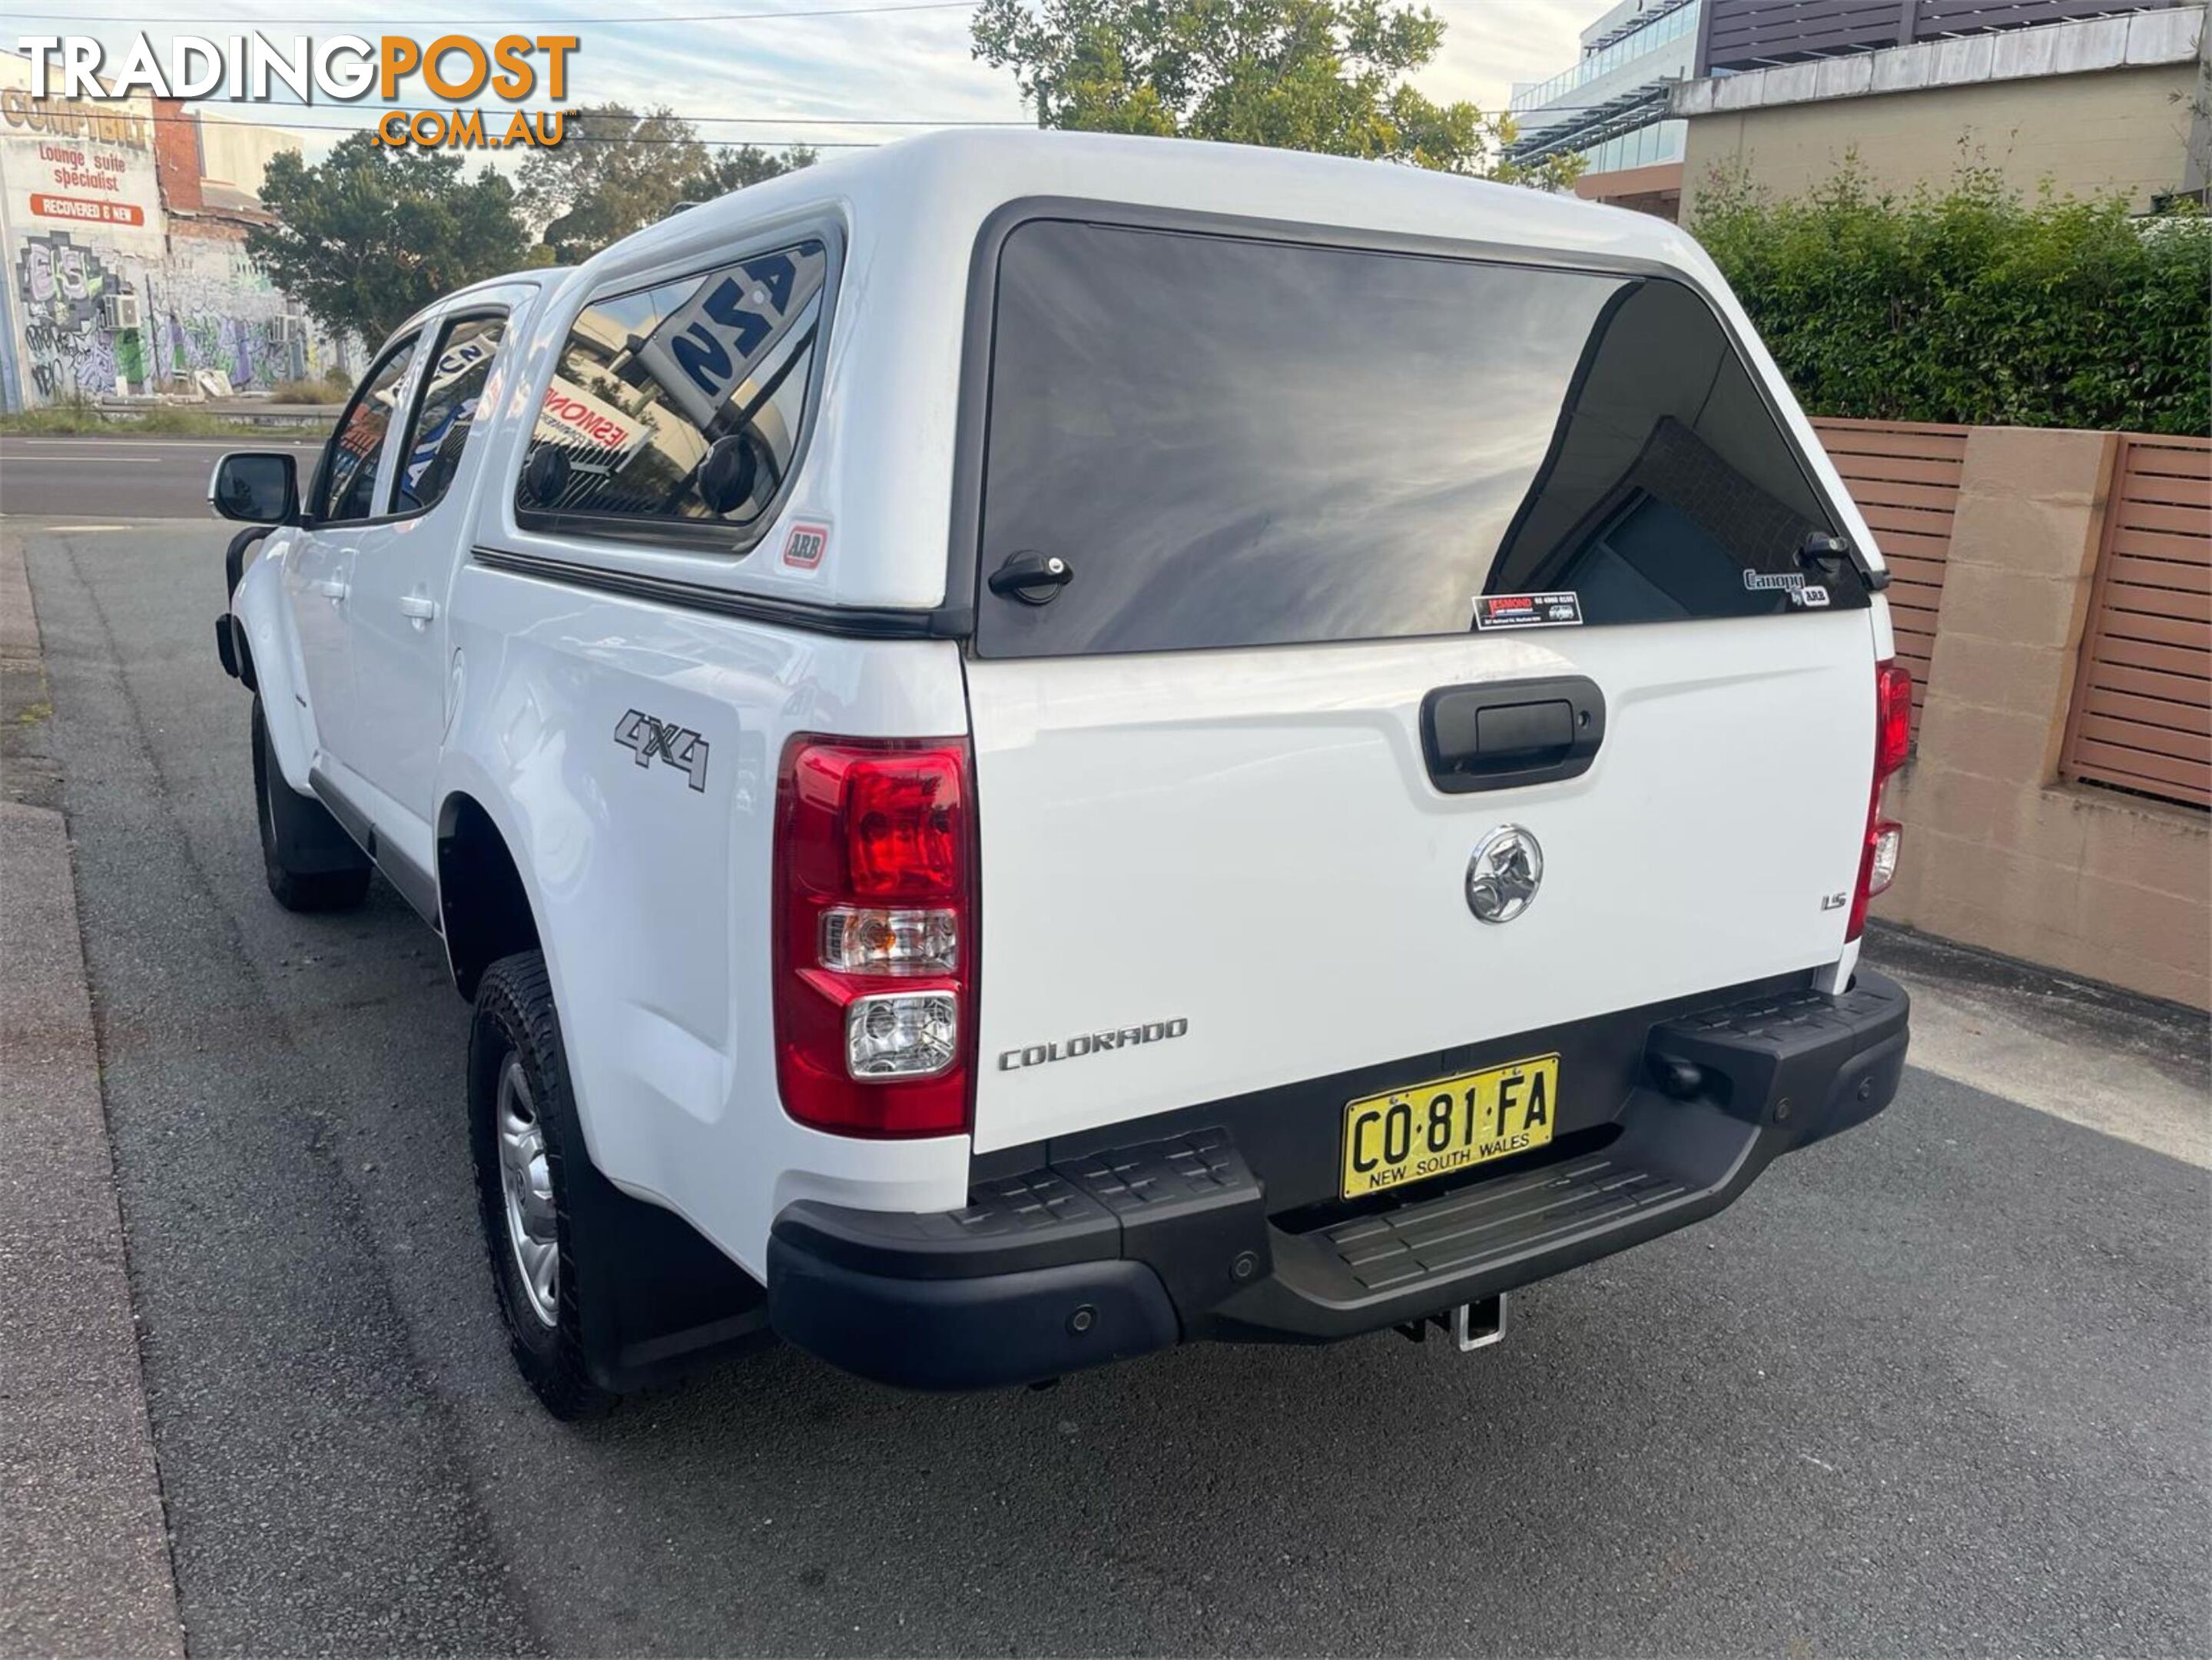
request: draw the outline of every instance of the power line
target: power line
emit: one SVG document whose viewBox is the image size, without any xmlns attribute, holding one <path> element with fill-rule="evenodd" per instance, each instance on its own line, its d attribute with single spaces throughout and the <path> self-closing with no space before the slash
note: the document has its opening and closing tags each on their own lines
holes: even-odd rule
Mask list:
<svg viewBox="0 0 2212 1660">
<path fill-rule="evenodd" d="M 539 18 L 510 15 L 413 18 L 371 17 L 330 19 L 310 22 L 310 27 L 345 27 L 356 24 L 371 24 L 380 27 L 443 27 L 462 21 L 522 25 L 532 28 L 568 25 L 610 25 L 769 21 L 952 9 L 972 9 L 981 0 L 900 0 L 899 3 L 870 4 L 810 9 L 580 16 Z M 73 11 L 17 11 L 18 17 L 69 21 L 86 27 L 113 23 L 175 23 L 188 21 L 252 30 L 289 20 L 215 16 L 184 18 L 174 13 L 89 16 Z"/>
<path fill-rule="evenodd" d="M 1034 128 L 1036 124 L 1029 119 L 907 118 L 757 117 L 701 116 L 655 110 L 632 111 L 635 119 L 671 120 L 689 125 L 740 125 L 759 126 L 832 126 L 954 128 Z M 461 106 L 431 104 L 421 106 L 423 112 L 463 116 L 475 114 L 491 119 L 516 112 L 512 106 Z M 540 113 L 562 113 L 577 119 L 580 135 L 588 127 L 591 106 L 580 106 L 563 110 L 547 110 Z M 602 138 L 597 142 L 682 143 L 683 139 Z"/>
<path fill-rule="evenodd" d="M 963 128 L 1036 128 L 1036 121 L 1026 119 L 1005 119 L 848 118 L 750 118 L 673 114 L 669 118 L 695 125 L 763 125 Z M 638 112 L 641 115 L 658 115 L 659 112 Z"/>
<path fill-rule="evenodd" d="M 316 28 L 372 25 L 380 27 L 441 27 L 461 22 L 506 24 L 538 28 L 554 26 L 655 24 L 773 21 L 975 9 L 982 0 L 898 0 L 895 3 L 799 9 L 548 17 L 543 18 L 511 15 L 403 18 L 362 17 L 307 20 L 307 27 Z M 215 15 L 185 17 L 172 11 L 161 14 L 118 14 L 88 16 L 78 11 L 21 11 L 12 14 L 19 17 L 70 21 L 83 26 L 128 23 L 178 24 L 185 21 L 254 31 L 289 20 Z M 1407 5 L 1444 7 L 1473 0 L 1403 0 Z M 1509 3 L 1511 0 L 1481 0 L 1485 5 Z"/>
<path fill-rule="evenodd" d="M 693 115 L 661 110 L 632 111 L 634 119 L 665 119 L 687 125 L 733 125 L 795 127 L 888 127 L 951 129 L 1036 128 L 1031 119 L 939 118 L 734 117 Z M 454 117 L 480 116 L 491 120 L 520 112 L 516 106 L 467 106 L 428 103 L 416 106 L 391 106 L 385 113 L 437 113 Z M 276 125 L 284 124 L 249 119 L 234 121 L 232 116 L 200 110 L 182 117 L 141 118 L 159 120 L 207 119 L 216 124 Z M 578 106 L 534 112 L 538 114 L 562 114 L 576 121 L 575 137 L 584 137 L 594 106 Z M 685 143 L 685 138 L 617 137 L 599 137 L 592 142 Z M 291 124 L 306 130 L 356 131 L 368 128 L 312 124 Z M 318 107 L 287 103 L 269 106 L 281 110 Z M 734 143 L 748 141 L 703 139 L 702 143 Z M 381 124 L 381 117 L 368 125 L 371 128 Z"/>
<path fill-rule="evenodd" d="M 592 137 L 581 131 L 569 133 L 565 131 L 561 143 L 589 143 L 653 144 L 696 144 L 708 148 L 738 148 L 748 145 L 763 148 L 847 149 L 879 147 L 883 141 L 842 141 L 811 138 L 747 137 L 743 139 L 616 137 Z M 364 124 L 334 124 L 257 120 L 234 124 L 285 131 L 339 136 L 379 130 L 382 120 Z M 956 129 L 978 124 L 955 122 L 884 124 L 857 119 L 852 122 L 824 121 L 823 125 L 911 125 Z M 154 124 L 192 124 L 201 119 L 196 113 L 174 116 L 155 115 L 128 118 Z M 471 112 L 437 108 L 417 112 L 394 107 L 386 114 L 412 119 L 417 113 L 464 115 Z M 443 149 L 443 145 L 422 145 L 415 148 Z M 516 150 L 532 147 L 518 143 Z M 502 111 L 494 114 L 523 112 Z"/>
</svg>

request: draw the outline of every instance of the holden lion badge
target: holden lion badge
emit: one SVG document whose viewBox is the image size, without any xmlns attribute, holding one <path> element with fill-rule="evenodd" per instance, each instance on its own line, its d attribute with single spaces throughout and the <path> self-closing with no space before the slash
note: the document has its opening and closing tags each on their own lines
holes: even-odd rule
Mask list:
<svg viewBox="0 0 2212 1660">
<path fill-rule="evenodd" d="M 1488 923 L 1507 923 L 1521 915 L 1534 900 L 1543 879 L 1543 857 L 1540 846 L 1532 833 L 1519 825 L 1498 826 L 1482 839 L 1472 856 L 1466 876 L 1467 903 L 1477 919 Z"/>
</svg>

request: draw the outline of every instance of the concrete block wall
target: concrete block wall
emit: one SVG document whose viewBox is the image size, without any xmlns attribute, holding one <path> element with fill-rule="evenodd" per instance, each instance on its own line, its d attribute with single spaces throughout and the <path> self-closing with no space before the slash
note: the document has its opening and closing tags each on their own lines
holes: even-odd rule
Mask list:
<svg viewBox="0 0 2212 1660">
<path fill-rule="evenodd" d="M 1682 223 L 1694 222 L 1699 197 L 1718 177 L 1741 169 L 1754 185 L 1778 199 L 1802 196 L 1852 161 L 1875 191 L 1907 195 L 1923 184 L 1942 191 L 1964 164 L 1992 167 L 2011 188 L 2031 200 L 2044 185 L 2083 198 L 2118 192 L 2139 212 L 2183 185 L 2199 66 L 2193 61 L 2029 79 L 1977 82 L 1908 91 L 1731 106 L 1720 104 L 1687 123 L 1680 208 Z M 1790 66 L 1791 71 L 1825 72 L 1838 78 L 1863 58 Z M 1749 76 L 1689 85 L 1733 88 Z"/>
<path fill-rule="evenodd" d="M 2119 440 L 2115 434 L 1982 427 L 1969 433 L 1916 753 L 1889 788 L 1888 809 L 1907 826 L 1900 875 L 1874 914 L 1927 932 L 2197 1006 L 2212 1006 L 2212 822 L 2205 812 L 2057 780 L 2060 757 Z"/>
</svg>

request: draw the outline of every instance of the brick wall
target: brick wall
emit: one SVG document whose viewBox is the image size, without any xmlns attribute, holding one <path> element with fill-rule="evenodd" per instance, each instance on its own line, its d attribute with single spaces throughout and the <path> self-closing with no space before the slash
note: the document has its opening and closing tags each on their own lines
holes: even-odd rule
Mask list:
<svg viewBox="0 0 2212 1660">
<path fill-rule="evenodd" d="M 153 142 L 159 192 L 163 207 L 171 211 L 198 212 L 204 206 L 201 182 L 203 171 L 198 119 L 185 115 L 183 105 L 175 100 L 154 100 Z"/>
<path fill-rule="evenodd" d="M 2091 432 L 1978 428 L 1967 431 L 1915 755 L 1890 788 L 1889 806 L 1907 829 L 1898 882 L 1875 906 L 1875 915 L 1939 935 L 2201 1007 L 2212 1006 L 2212 822 L 2203 811 L 2058 779 L 2119 436 Z"/>
</svg>

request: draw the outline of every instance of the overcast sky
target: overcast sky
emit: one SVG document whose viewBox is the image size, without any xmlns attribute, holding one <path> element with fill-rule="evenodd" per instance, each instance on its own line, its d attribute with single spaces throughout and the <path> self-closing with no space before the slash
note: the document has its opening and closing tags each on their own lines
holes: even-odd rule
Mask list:
<svg viewBox="0 0 2212 1660">
<path fill-rule="evenodd" d="M 855 119 L 929 122 L 1022 119 L 1024 113 L 1011 75 L 970 59 L 967 3 L 897 13 L 836 16 L 730 18 L 729 13 L 795 12 L 896 0 L 466 0 L 441 16 L 435 1 L 174 0 L 175 13 L 143 0 L 101 0 L 69 10 L 67 0 L 25 0 L 25 9 L 9 9 L 6 42 L 27 33 L 95 33 L 106 42 L 113 64 L 142 27 L 164 53 L 172 32 L 220 36 L 258 24 L 281 48 L 301 34 L 406 33 L 426 45 L 434 33 L 458 31 L 485 38 L 520 28 L 579 34 L 568 100 L 665 104 L 699 121 L 703 137 L 766 142 L 873 142 L 927 129 L 837 125 Z M 1578 29 L 1605 9 L 1607 0 L 1427 0 L 1449 25 L 1441 55 L 1415 82 L 1438 101 L 1471 98 L 1487 110 L 1503 106 L 1511 82 L 1541 79 L 1572 62 Z M 212 111 L 258 119 L 364 125 L 365 105 L 315 112 L 203 105 Z M 407 108 L 432 106 L 417 79 Z"/>
</svg>

